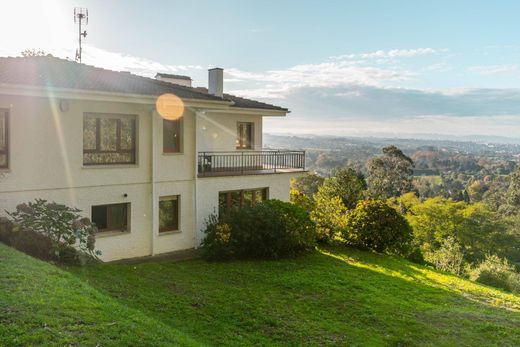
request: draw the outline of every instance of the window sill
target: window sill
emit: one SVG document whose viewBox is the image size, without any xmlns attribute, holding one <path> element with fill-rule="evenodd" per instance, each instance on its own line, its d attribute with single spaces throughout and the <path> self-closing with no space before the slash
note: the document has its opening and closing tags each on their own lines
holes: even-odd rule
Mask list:
<svg viewBox="0 0 520 347">
<path fill-rule="evenodd" d="M 159 231 L 158 236 L 163 236 L 175 234 L 180 234 L 183 232 L 180 230 L 172 230 L 170 231 L 166 231 L 160 232 Z"/>
<path fill-rule="evenodd" d="M 162 152 L 162 155 L 165 156 L 173 156 L 184 155 L 184 152 Z"/>
<path fill-rule="evenodd" d="M 105 165 L 101 164 L 103 165 L 82 165 L 82 169 L 108 169 L 133 168 L 139 168 L 139 165 L 137 164 L 119 164 L 109 165 Z"/>
<path fill-rule="evenodd" d="M 111 231 L 99 232 L 95 235 L 96 239 L 98 238 L 102 238 L 116 236 L 129 235 L 130 233 L 130 231 L 121 231 L 113 230 L 115 231 Z"/>
</svg>

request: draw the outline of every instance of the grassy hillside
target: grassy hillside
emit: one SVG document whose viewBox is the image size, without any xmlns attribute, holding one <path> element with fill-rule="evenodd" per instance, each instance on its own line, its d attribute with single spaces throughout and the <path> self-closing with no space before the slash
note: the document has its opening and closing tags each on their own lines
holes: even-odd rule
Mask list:
<svg viewBox="0 0 520 347">
<path fill-rule="evenodd" d="M 192 346 L 197 344 L 171 326 L 150 318 L 138 310 L 126 307 L 113 298 L 97 291 L 73 275 L 48 264 L 20 253 L 0 243 L 0 346 L 25 346 L 34 345 L 57 346 L 80 346 L 160 345 L 165 346 L 173 344 Z"/>
<path fill-rule="evenodd" d="M 69 268 L 70 274 L 0 246 L 0 291 L 8 293 L 0 298 L 0 345 L 13 340 L 21 332 L 20 344 L 43 338 L 58 343 L 74 341 L 89 345 L 97 332 L 101 345 L 109 345 L 120 332 L 130 345 L 134 334 L 143 335 L 142 345 L 159 345 L 169 338 L 189 344 L 187 336 L 204 345 L 266 345 L 441 346 L 473 346 L 477 345 L 520 346 L 520 297 L 505 293 L 395 258 L 341 248 L 328 248 L 300 258 L 280 261 L 213 263 L 197 260 L 172 263 L 166 261 L 136 265 L 104 264 L 83 268 Z"/>
</svg>

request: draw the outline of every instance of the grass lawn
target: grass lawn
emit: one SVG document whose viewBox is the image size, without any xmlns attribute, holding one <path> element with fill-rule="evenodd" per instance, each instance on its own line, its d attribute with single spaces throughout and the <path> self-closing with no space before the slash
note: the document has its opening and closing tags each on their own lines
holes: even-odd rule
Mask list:
<svg viewBox="0 0 520 347">
<path fill-rule="evenodd" d="M 0 291 L 12 291 L 0 299 L 0 343 L 14 340 L 16 334 L 21 334 L 21 341 L 30 341 L 31 336 L 40 336 L 31 330 L 45 331 L 41 324 L 48 318 L 52 325 L 48 340 L 60 342 L 60 333 L 83 345 L 88 345 L 92 334 L 98 332 L 100 345 L 116 344 L 113 339 L 119 331 L 130 341 L 134 333 L 144 337 L 140 345 L 161 345 L 168 337 L 187 344 L 196 341 L 204 345 L 274 345 L 425 346 L 520 346 L 520 297 L 483 286 L 396 258 L 342 248 L 325 248 L 300 258 L 277 261 L 246 261 L 223 263 L 208 263 L 202 260 L 146 263 L 138 265 L 108 264 L 67 268 L 70 274 L 0 246 Z M 4 312 L 8 313 L 5 326 Z M 42 288 L 48 292 L 41 294 Z"/>
</svg>

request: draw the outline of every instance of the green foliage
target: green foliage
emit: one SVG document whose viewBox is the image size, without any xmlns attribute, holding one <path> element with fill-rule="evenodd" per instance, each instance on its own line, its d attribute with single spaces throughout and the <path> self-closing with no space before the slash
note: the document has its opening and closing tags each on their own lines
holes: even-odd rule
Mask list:
<svg viewBox="0 0 520 347">
<path fill-rule="evenodd" d="M 291 188 L 290 193 L 290 200 L 291 202 L 309 212 L 313 210 L 315 206 L 315 203 L 313 198 L 301 192 L 297 189 L 295 188 Z"/>
<path fill-rule="evenodd" d="M 437 269 L 459 275 L 462 275 L 464 271 L 464 255 L 462 251 L 461 247 L 457 242 L 453 236 L 448 236 L 439 248 L 425 254 L 423 259 L 436 267 Z"/>
<path fill-rule="evenodd" d="M 236 259 L 252 258 L 275 259 L 299 254 L 314 247 L 315 241 L 315 228 L 306 211 L 297 205 L 276 200 L 270 200 L 233 210 L 228 214 L 223 216 L 219 219 L 215 216 L 210 216 L 206 222 L 206 236 L 203 242 L 206 258 L 211 259 Z"/>
<path fill-rule="evenodd" d="M 367 163 L 368 174 L 367 183 L 369 196 L 376 199 L 386 199 L 404 194 L 413 190 L 413 182 L 412 178 L 414 165 L 412 159 L 403 154 L 401 150 L 394 146 L 389 146 L 382 149 L 383 156 L 370 159 Z"/>
<path fill-rule="evenodd" d="M 392 254 L 407 255 L 410 250 L 410 245 L 412 238 L 412 230 L 406 219 L 395 210 L 382 201 L 374 200 L 360 201 L 354 210 L 349 211 L 346 222 L 346 226 L 343 230 L 343 237 L 351 245 L 378 252 L 382 252 Z"/>
<path fill-rule="evenodd" d="M 347 209 L 340 198 L 336 196 L 332 196 L 332 197 L 325 193 L 323 193 L 321 188 L 314 196 L 314 208 L 311 213 L 310 216 L 316 225 L 317 240 L 321 242 L 329 242 L 342 232 L 346 224 L 346 217 Z"/>
<path fill-rule="evenodd" d="M 100 252 L 95 250 L 95 237 L 96 227 L 91 223 L 89 219 L 80 215 L 81 210 L 41 199 L 36 199 L 35 201 L 21 204 L 17 206 L 15 212 L 7 212 L 15 224 L 16 239 L 21 240 L 25 240 L 25 243 L 29 243 L 44 239 L 48 245 L 47 251 L 50 259 L 63 259 L 69 257 L 72 249 L 77 249 L 80 253 L 76 256 L 87 255 L 93 257 L 100 255 Z"/>
<path fill-rule="evenodd" d="M 296 178 L 291 180 L 291 188 L 295 189 L 304 195 L 310 198 L 314 195 L 323 184 L 324 178 L 314 173 L 307 173 L 305 176 Z"/>
<path fill-rule="evenodd" d="M 510 176 L 510 181 L 509 186 L 507 191 L 507 195 L 508 203 L 513 206 L 516 207 L 520 208 L 520 167 L 518 167 L 515 172 L 513 172 Z"/>
<path fill-rule="evenodd" d="M 520 273 L 515 271 L 515 267 L 506 260 L 494 255 L 487 255 L 484 261 L 482 262 L 470 272 L 470 279 L 488 285 L 516 293 L 520 293 Z"/>
<path fill-rule="evenodd" d="M 335 196 L 340 197 L 346 209 L 351 209 L 355 208 L 358 202 L 363 199 L 365 190 L 368 188 L 363 174 L 350 168 L 343 168 L 336 171 L 333 176 L 325 180 L 323 186 L 319 189 L 320 193 L 331 198 Z"/>
</svg>

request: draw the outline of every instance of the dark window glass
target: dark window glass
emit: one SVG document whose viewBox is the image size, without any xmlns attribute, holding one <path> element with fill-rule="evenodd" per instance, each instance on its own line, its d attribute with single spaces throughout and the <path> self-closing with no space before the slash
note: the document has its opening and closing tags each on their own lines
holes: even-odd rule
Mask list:
<svg viewBox="0 0 520 347">
<path fill-rule="evenodd" d="M 9 162 L 8 158 L 9 154 L 8 152 L 9 140 L 8 117 L 8 112 L 5 110 L 0 110 L 0 168 L 8 168 Z"/>
<path fill-rule="evenodd" d="M 221 215 L 230 211 L 235 208 L 239 208 L 243 206 L 248 206 L 268 199 L 268 188 L 263 188 L 259 189 L 237 190 L 235 191 L 219 192 L 219 214 Z"/>
<path fill-rule="evenodd" d="M 249 122 L 237 122 L 237 130 L 236 149 L 253 149 L 253 131 L 254 127 L 253 123 Z"/>
<path fill-rule="evenodd" d="M 84 165 L 130 164 L 135 164 L 136 160 L 136 117 L 129 115 L 112 115 L 88 114 L 84 116 L 83 133 L 83 159 Z"/>
<path fill-rule="evenodd" d="M 128 207 L 129 209 L 127 202 L 122 204 L 116 204 L 93 206 L 92 209 L 92 221 L 98 228 L 99 232 L 108 231 L 127 231 L 128 227 Z"/>
<path fill-rule="evenodd" d="M 174 196 L 170 197 L 165 197 L 160 199 L 159 204 L 159 232 L 174 231 L 179 230 L 179 200 L 180 200 L 178 196 Z"/>
<path fill-rule="evenodd" d="M 181 152 L 181 119 L 173 120 L 163 120 L 163 152 L 168 153 L 177 153 Z"/>
</svg>

